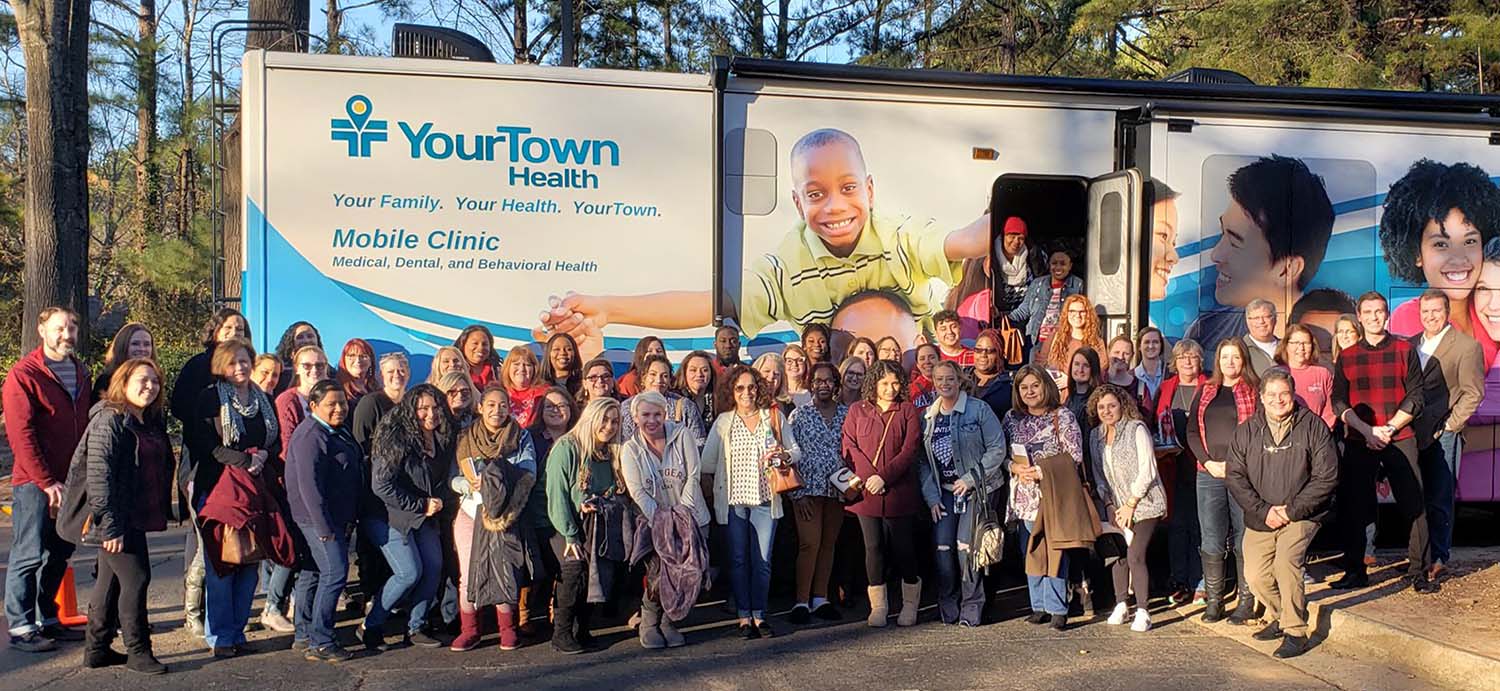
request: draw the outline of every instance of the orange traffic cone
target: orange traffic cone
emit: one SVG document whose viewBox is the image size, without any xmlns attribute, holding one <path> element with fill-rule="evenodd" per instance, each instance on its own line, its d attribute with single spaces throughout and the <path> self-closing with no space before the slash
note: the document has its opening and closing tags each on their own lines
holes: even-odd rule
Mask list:
<svg viewBox="0 0 1500 691">
<path fill-rule="evenodd" d="M 56 596 L 55 601 L 59 608 L 59 620 L 62 625 L 72 627 L 83 625 L 87 622 L 87 616 L 78 611 L 76 588 L 73 569 L 70 565 L 66 570 Z"/>
</svg>

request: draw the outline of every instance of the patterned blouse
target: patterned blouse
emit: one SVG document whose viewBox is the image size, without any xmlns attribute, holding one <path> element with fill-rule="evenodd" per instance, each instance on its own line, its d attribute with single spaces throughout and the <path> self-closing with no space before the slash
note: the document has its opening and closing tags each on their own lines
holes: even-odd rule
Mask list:
<svg viewBox="0 0 1500 691">
<path fill-rule="evenodd" d="M 729 463 L 730 474 L 728 480 L 730 506 L 760 506 L 770 501 L 771 496 L 767 474 L 760 460 L 769 449 L 767 442 L 770 431 L 767 416 L 763 414 L 755 432 L 748 429 L 737 413 L 731 424 L 729 436 L 729 456 L 734 460 Z"/>
<path fill-rule="evenodd" d="M 1063 452 L 1069 454 L 1081 469 L 1083 461 L 1082 440 L 1081 430 L 1072 412 L 1065 407 L 1060 407 L 1052 414 L 1035 416 L 1014 410 L 1007 411 L 1002 421 L 1007 437 L 1012 444 L 1024 444 L 1031 459 L 1037 459 Z M 1017 482 L 1012 484 L 1012 492 L 1008 508 L 1011 515 L 1025 521 L 1035 521 L 1041 498 L 1041 491 L 1038 484 Z M 1057 420 L 1058 431 L 1054 432 L 1053 419 Z"/>
<path fill-rule="evenodd" d="M 839 404 L 832 423 L 828 423 L 814 405 L 809 403 L 796 408 L 789 419 L 790 430 L 803 454 L 797 465 L 803 487 L 788 494 L 793 499 L 808 497 L 836 497 L 840 494 L 831 484 L 830 479 L 833 474 L 844 466 L 840 453 L 842 427 L 848 410 L 847 405 Z"/>
</svg>

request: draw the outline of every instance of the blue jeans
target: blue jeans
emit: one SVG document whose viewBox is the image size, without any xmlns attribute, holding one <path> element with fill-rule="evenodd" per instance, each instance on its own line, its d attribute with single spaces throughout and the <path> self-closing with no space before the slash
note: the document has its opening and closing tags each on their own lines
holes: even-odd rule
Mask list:
<svg viewBox="0 0 1500 691">
<path fill-rule="evenodd" d="M 1069 591 L 1066 575 L 1068 571 L 1068 554 L 1064 552 L 1058 573 L 1064 576 L 1037 576 L 1027 575 L 1027 584 L 1031 610 L 1035 613 L 1044 613 L 1064 616 L 1068 613 Z M 1034 521 L 1022 521 L 1021 546 L 1028 544 L 1034 525 Z"/>
<path fill-rule="evenodd" d="M 59 623 L 55 597 L 75 548 L 73 544 L 57 536 L 55 519 L 51 517 L 46 493 L 33 482 L 14 487 L 12 512 L 13 538 L 6 577 L 5 610 L 11 636 L 23 636 L 45 626 Z"/>
<path fill-rule="evenodd" d="M 957 548 L 957 536 L 960 519 L 969 520 L 954 513 L 954 494 L 950 491 L 942 488 L 940 497 L 944 515 L 934 526 L 935 564 L 939 613 L 943 623 L 952 624 L 962 620 L 972 625 L 979 625 L 985 599 L 982 576 L 977 579 L 971 579 L 967 570 L 962 569 Z M 979 492 L 971 492 L 969 510 L 975 510 L 972 502 L 979 500 Z"/>
<path fill-rule="evenodd" d="M 265 609 L 284 615 L 287 611 L 287 601 L 291 594 L 295 585 L 297 570 L 279 565 L 268 560 L 261 563 L 260 581 L 264 584 L 266 597 L 265 602 Z"/>
<path fill-rule="evenodd" d="M 767 603 L 771 571 L 770 558 L 776 520 L 772 518 L 770 505 L 753 506 L 730 506 L 728 528 L 730 542 L 731 560 L 730 579 L 739 618 L 762 618 Z"/>
<path fill-rule="evenodd" d="M 1232 549 L 1239 555 L 1244 533 L 1244 521 L 1243 510 L 1229 494 L 1223 479 L 1215 478 L 1206 472 L 1198 472 L 1196 482 L 1196 496 L 1201 538 L 1200 548 L 1202 552 L 1213 554 L 1223 554 Z"/>
<path fill-rule="evenodd" d="M 1443 431 L 1436 442 L 1421 452 L 1422 482 L 1425 494 L 1432 558 L 1434 562 L 1448 563 L 1451 551 L 1456 484 L 1463 444 L 1461 435 Z"/>
<path fill-rule="evenodd" d="M 228 647 L 246 643 L 244 629 L 248 622 L 258 581 L 259 567 L 250 565 L 239 567 L 224 576 L 219 576 L 210 562 L 205 571 L 205 640 L 210 647 Z"/>
<path fill-rule="evenodd" d="M 402 533 L 377 518 L 365 522 L 368 536 L 384 555 L 392 573 L 365 620 L 365 628 L 374 632 L 382 630 L 391 610 L 405 598 L 410 604 L 407 631 L 409 635 L 424 630 L 428 612 L 436 596 L 442 571 L 442 549 L 435 522 L 427 519 L 418 529 Z"/>
<path fill-rule="evenodd" d="M 308 549 L 316 568 L 301 569 L 297 574 L 296 585 L 295 639 L 307 641 L 312 649 L 322 649 L 336 644 L 334 633 L 338 599 L 346 584 L 349 567 L 349 538 L 343 530 L 336 531 L 333 539 L 326 542 L 320 540 L 314 527 L 298 524 L 308 543 Z"/>
</svg>

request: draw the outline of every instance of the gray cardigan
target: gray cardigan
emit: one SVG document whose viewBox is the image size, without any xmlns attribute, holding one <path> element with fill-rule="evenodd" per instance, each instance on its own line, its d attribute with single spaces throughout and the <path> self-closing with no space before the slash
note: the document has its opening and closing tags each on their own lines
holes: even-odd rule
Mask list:
<svg viewBox="0 0 1500 691">
<path fill-rule="evenodd" d="M 1127 420 L 1119 424 L 1114 444 L 1109 445 L 1110 461 L 1105 462 L 1106 428 L 1102 424 L 1091 432 L 1090 441 L 1097 497 L 1108 505 L 1120 507 L 1133 498 L 1139 500 L 1133 516 L 1137 522 L 1164 516 L 1167 510 L 1165 495 L 1158 471 L 1151 435 L 1141 420 Z M 1102 517 L 1109 522 L 1114 522 L 1112 517 Z"/>
<path fill-rule="evenodd" d="M 980 471 L 984 472 L 988 481 L 987 488 L 992 491 L 1003 486 L 1008 474 L 1001 469 L 1006 458 L 1006 438 L 1002 425 L 989 406 L 982 401 L 970 398 L 966 393 L 961 393 L 950 414 L 956 416 L 950 429 L 954 437 L 955 462 L 962 478 L 975 487 L 980 487 Z M 932 450 L 932 437 L 935 418 L 940 414 L 941 400 L 937 400 L 928 406 L 924 414 L 923 427 L 923 442 L 927 462 L 918 464 L 918 472 L 923 499 L 929 507 L 937 506 L 941 500 L 940 477 Z"/>
</svg>

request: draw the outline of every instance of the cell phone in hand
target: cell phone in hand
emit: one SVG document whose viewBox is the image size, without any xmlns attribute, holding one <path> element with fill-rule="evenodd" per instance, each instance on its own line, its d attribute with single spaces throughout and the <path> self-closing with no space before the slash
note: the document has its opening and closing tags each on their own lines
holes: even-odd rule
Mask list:
<svg viewBox="0 0 1500 691">
<path fill-rule="evenodd" d="M 1011 448 L 1012 457 L 1015 462 L 1022 463 L 1030 465 L 1029 452 L 1024 444 L 1012 443 Z"/>
</svg>

